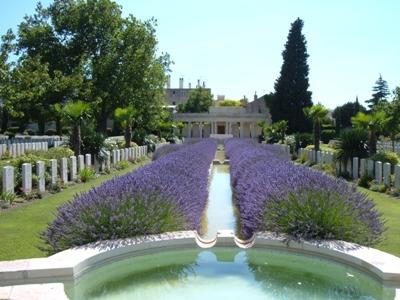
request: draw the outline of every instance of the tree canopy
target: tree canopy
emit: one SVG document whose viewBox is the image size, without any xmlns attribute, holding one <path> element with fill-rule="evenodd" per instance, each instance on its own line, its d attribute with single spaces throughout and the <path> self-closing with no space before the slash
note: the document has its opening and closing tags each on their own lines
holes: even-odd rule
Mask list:
<svg viewBox="0 0 400 300">
<path fill-rule="evenodd" d="M 204 112 L 208 112 L 209 108 L 212 104 L 213 100 L 213 98 L 209 90 L 205 89 L 201 87 L 198 87 L 190 93 L 188 101 L 185 104 L 178 107 L 178 111 L 180 112 L 199 113 Z"/>
<path fill-rule="evenodd" d="M 1 96 L 5 101 L 7 109 L 17 118 L 24 118 L 24 123 L 35 121 L 39 123 L 40 131 L 44 131 L 43 121 L 60 120 L 54 105 L 79 100 L 89 104 L 98 130 L 105 133 L 108 118 L 113 118 L 115 108 L 132 106 L 137 114 L 135 126 L 138 130 L 137 139 L 142 138 L 145 131 L 152 127 L 161 112 L 164 99 L 163 88 L 166 78 L 165 74 L 169 69 L 170 61 L 168 53 L 157 55 L 156 20 L 141 21 L 131 15 L 123 18 L 121 7 L 112 0 L 54 0 L 48 7 L 44 7 L 39 3 L 34 14 L 30 16 L 26 16 L 19 26 L 16 37 L 10 31 L 3 37 L 2 48 L 5 55 L 11 53 L 16 57 L 15 63 L 9 67 L 5 62 L 9 58 L 2 55 L 0 72 L 8 74 L 9 80 L 1 82 Z"/>
<path fill-rule="evenodd" d="M 382 78 L 381 74 L 380 73 L 379 77 L 375 83 L 374 87 L 372 88 L 373 94 L 372 93 L 372 98 L 365 101 L 370 104 L 367 106 L 371 109 L 380 104 L 385 103 L 388 101 L 388 97 L 390 93 L 387 82 Z"/>
<path fill-rule="evenodd" d="M 309 87 L 309 81 L 308 77 L 309 71 L 309 67 L 307 61 L 308 56 L 306 39 L 302 31 L 304 24 L 302 20 L 298 18 L 291 25 L 284 51 L 282 53 L 283 59 L 283 63 L 281 68 L 280 75 L 275 84 L 275 93 L 272 101 L 269 101 L 271 115 L 274 122 L 281 120 L 288 120 L 288 133 L 310 131 L 311 127 L 311 123 L 304 114 L 303 108 L 312 106 L 311 93 L 308 89 Z"/>
</svg>

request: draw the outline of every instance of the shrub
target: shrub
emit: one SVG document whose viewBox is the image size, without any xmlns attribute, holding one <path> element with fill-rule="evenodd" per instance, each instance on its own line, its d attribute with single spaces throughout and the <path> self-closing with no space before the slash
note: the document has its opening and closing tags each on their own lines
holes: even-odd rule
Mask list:
<svg viewBox="0 0 400 300">
<path fill-rule="evenodd" d="M 305 189 L 294 192 L 289 192 L 283 200 L 272 197 L 265 205 L 264 220 L 261 229 L 276 232 L 283 232 L 289 235 L 295 239 L 320 239 L 327 240 L 332 239 L 350 241 L 362 244 L 369 244 L 371 236 L 368 225 L 360 220 L 358 211 L 353 209 L 353 205 L 347 201 L 347 199 L 338 193 L 324 190 Z"/>
<path fill-rule="evenodd" d="M 35 131 L 31 129 L 27 129 L 22 133 L 25 135 L 29 135 L 30 136 L 35 135 Z"/>
<path fill-rule="evenodd" d="M 311 133 L 296 133 L 295 136 L 296 149 L 300 148 L 304 148 L 308 146 L 309 145 L 313 145 L 313 134 Z"/>
<path fill-rule="evenodd" d="M 204 140 L 203 142 L 187 147 L 163 157 L 135 171 L 119 177 L 114 178 L 93 189 L 88 192 L 75 196 L 74 200 L 59 207 L 56 218 L 41 235 L 47 246 L 47 252 L 52 253 L 76 246 L 101 240 L 125 238 L 140 235 L 154 234 L 172 230 L 180 230 L 199 229 L 201 216 L 206 204 L 207 197 L 208 171 L 216 150 L 216 143 L 211 140 Z"/>
<path fill-rule="evenodd" d="M 370 159 L 376 161 L 380 161 L 383 163 L 389 163 L 391 164 L 392 172 L 394 171 L 394 166 L 398 164 L 399 164 L 399 159 L 398 155 L 394 152 L 388 151 L 383 151 L 379 152 L 370 157 Z"/>
<path fill-rule="evenodd" d="M 14 193 L 10 192 L 3 192 L 1 195 L 1 200 L 10 205 L 15 201 L 16 195 Z"/>
<path fill-rule="evenodd" d="M 52 136 L 57 134 L 56 130 L 52 129 L 48 129 L 45 131 L 45 135 Z"/>
<path fill-rule="evenodd" d="M 120 170 L 127 169 L 129 166 L 129 162 L 125 161 L 120 161 L 115 165 L 115 169 Z"/>
<path fill-rule="evenodd" d="M 79 177 L 82 182 L 87 182 L 95 178 L 95 173 L 93 169 L 91 168 L 83 168 L 79 173 Z"/>
<path fill-rule="evenodd" d="M 364 174 L 359 180 L 358 184 L 360 187 L 369 188 L 372 180 L 374 179 L 372 178 L 367 174 Z"/>
<path fill-rule="evenodd" d="M 340 135 L 340 139 L 338 145 L 338 150 L 336 154 L 336 158 L 341 161 L 347 163 L 348 160 L 354 158 L 352 157 L 364 158 L 368 157 L 368 146 L 367 148 L 368 135 L 367 131 L 360 129 L 355 129 L 349 128 L 351 129 L 346 129 L 342 131 Z"/>
<path fill-rule="evenodd" d="M 321 139 L 323 143 L 327 144 L 330 140 L 335 138 L 336 136 L 336 131 L 333 129 L 323 129 L 321 132 Z"/>
<path fill-rule="evenodd" d="M 271 216 L 265 216 L 269 207 L 278 211 L 277 219 L 291 213 L 283 208 L 296 204 L 294 201 L 311 201 L 321 202 L 328 207 L 334 205 L 330 203 L 336 199 L 353 213 L 347 217 L 352 217 L 355 224 L 366 231 L 360 239 L 353 239 L 354 235 L 347 232 L 348 227 L 344 226 L 340 235 L 330 237 L 334 239 L 347 238 L 347 241 L 363 243 L 368 245 L 378 241 L 384 229 L 383 224 L 380 219 L 381 215 L 375 208 L 375 204 L 368 199 L 366 195 L 358 192 L 355 186 L 349 185 L 343 179 L 338 179 L 306 167 L 292 164 L 284 155 L 277 156 L 278 148 L 271 145 L 264 147 L 249 144 L 242 140 L 231 139 L 225 143 L 231 166 L 231 180 L 240 217 L 241 235 L 245 238 L 249 238 L 255 231 L 264 230 L 271 224 L 265 224 L 266 218 Z M 296 231 L 293 227 L 290 232 L 282 231 L 284 227 L 274 227 L 275 232 L 288 234 L 290 238 L 296 239 L 303 238 L 307 239 L 312 237 L 300 227 Z M 309 222 L 317 225 L 321 220 L 310 218 Z M 293 219 L 294 224 L 302 225 L 301 220 Z M 311 200 L 316 194 L 320 199 Z M 324 206 L 314 208 L 316 209 L 325 210 Z M 295 195 L 299 196 L 299 200 L 293 199 Z M 278 201 L 283 203 L 269 203 Z M 293 232 L 297 233 L 294 237 Z M 325 228 L 329 227 L 328 223 Z"/>
</svg>

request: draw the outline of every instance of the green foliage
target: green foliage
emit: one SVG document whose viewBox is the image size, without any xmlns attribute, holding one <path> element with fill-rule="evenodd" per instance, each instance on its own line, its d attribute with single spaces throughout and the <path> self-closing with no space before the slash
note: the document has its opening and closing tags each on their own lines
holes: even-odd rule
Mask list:
<svg viewBox="0 0 400 300">
<path fill-rule="evenodd" d="M 212 104 L 213 99 L 211 94 L 208 90 L 201 87 L 198 87 L 198 88 L 194 90 L 190 93 L 188 101 L 182 107 L 178 107 L 180 113 L 181 112 L 194 113 L 207 112 Z"/>
<path fill-rule="evenodd" d="M 327 118 L 328 110 L 321 104 L 319 103 L 310 107 L 306 107 L 303 109 L 304 113 L 308 119 L 312 120 L 314 125 L 313 127 L 314 141 L 314 149 L 318 152 L 320 148 L 319 146 L 321 138 L 321 125 L 323 121 Z"/>
<path fill-rule="evenodd" d="M 12 205 L 15 200 L 16 196 L 13 192 L 3 192 L 1 195 L 1 200 L 10 205 Z"/>
<path fill-rule="evenodd" d="M 358 185 L 361 187 L 365 188 L 369 188 L 371 184 L 371 180 L 372 182 L 373 178 L 371 178 L 368 174 L 364 174 L 359 180 Z"/>
<path fill-rule="evenodd" d="M 322 142 L 327 144 L 330 140 L 335 138 L 336 136 L 336 131 L 332 129 L 323 129 L 321 132 L 321 140 Z"/>
<path fill-rule="evenodd" d="M 366 114 L 359 112 L 356 116 L 352 118 L 352 122 L 355 127 L 362 129 L 369 131 L 369 151 L 370 155 L 376 154 L 377 135 L 380 131 L 384 129 L 387 123 L 390 119 L 383 110 L 375 111 L 370 114 Z"/>
<path fill-rule="evenodd" d="M 366 103 L 369 103 L 368 106 L 371 109 L 376 108 L 374 107 L 383 103 L 387 102 L 387 98 L 390 94 L 390 93 L 387 82 L 382 78 L 381 74 L 380 74 L 372 90 L 373 90 L 372 98 L 370 100 L 366 100 Z"/>
<path fill-rule="evenodd" d="M 349 102 L 341 106 L 336 107 L 333 112 L 332 116 L 335 118 L 336 132 L 339 134 L 342 129 L 347 128 L 352 126 L 351 118 L 355 116 L 359 112 L 361 112 L 365 113 L 366 111 L 365 107 L 359 104 L 358 99 L 358 97 L 355 102 Z"/>
<path fill-rule="evenodd" d="M 38 158 L 38 160 L 44 160 L 55 159 L 59 160 L 64 157 L 69 157 L 75 154 L 74 153 L 71 149 L 70 149 L 66 147 L 57 147 L 55 148 L 50 148 L 47 150 L 37 150 L 29 151 L 28 154 L 34 156 Z"/>
<path fill-rule="evenodd" d="M 295 135 L 296 149 L 301 148 L 306 148 L 308 145 L 312 145 L 313 143 L 313 135 L 310 133 L 296 133 Z"/>
<path fill-rule="evenodd" d="M 395 165 L 399 164 L 400 160 L 398 156 L 395 152 L 387 151 L 380 151 L 369 158 L 375 161 L 380 161 L 383 163 L 390 163 L 392 167 L 392 172 Z"/>
<path fill-rule="evenodd" d="M 367 244 L 374 240 L 374 235 L 366 225 L 360 221 L 356 211 L 349 204 L 346 199 L 337 194 L 321 191 L 305 190 L 300 193 L 289 193 L 288 197 L 280 201 L 268 201 L 264 213 L 264 219 L 265 229 L 275 232 L 283 232 L 295 238 L 300 237 L 308 239 L 320 239 L 324 240 L 328 239 L 340 240 L 344 240 L 361 244 Z M 282 211 L 286 213 L 283 216 Z"/>
<path fill-rule="evenodd" d="M 115 167 L 118 170 L 123 170 L 128 168 L 129 166 L 129 162 L 127 161 L 121 161 L 117 162 L 117 163 Z"/>
<path fill-rule="evenodd" d="M 269 106 L 273 121 L 288 120 L 288 133 L 299 132 L 309 132 L 311 128 L 311 124 L 306 118 L 303 112 L 303 108 L 312 106 L 311 93 L 308 89 L 309 87 L 309 81 L 308 77 L 309 71 L 309 67 L 307 61 L 308 56 L 305 37 L 302 33 L 304 22 L 298 18 L 291 25 L 284 51 L 282 52 L 283 62 L 279 77 L 275 84 L 275 95 Z"/>
<path fill-rule="evenodd" d="M 243 106 L 241 101 L 237 100 L 223 100 L 218 103 L 219 106 L 224 107 L 239 107 Z"/>
<path fill-rule="evenodd" d="M 361 129 L 353 129 L 349 128 L 351 129 L 346 129 L 341 132 L 336 155 L 337 159 L 345 163 L 350 159 L 354 158 L 352 157 L 364 158 L 368 157 L 368 150 L 367 146 L 368 134 L 365 130 Z"/>
<path fill-rule="evenodd" d="M 124 108 L 116 108 L 115 113 L 114 111 L 114 116 L 117 121 L 121 123 L 122 126 L 125 127 L 131 124 L 135 115 L 135 111 L 133 107 L 131 106 Z"/>
<path fill-rule="evenodd" d="M 79 172 L 79 177 L 82 183 L 83 182 L 87 182 L 95 178 L 96 178 L 94 170 L 91 168 L 85 168 Z"/>
<path fill-rule="evenodd" d="M 105 138 L 103 134 L 97 131 L 92 123 L 85 122 L 85 126 L 82 126 L 81 133 L 81 151 L 86 154 L 89 153 L 98 156 L 100 152 L 104 145 Z"/>
</svg>

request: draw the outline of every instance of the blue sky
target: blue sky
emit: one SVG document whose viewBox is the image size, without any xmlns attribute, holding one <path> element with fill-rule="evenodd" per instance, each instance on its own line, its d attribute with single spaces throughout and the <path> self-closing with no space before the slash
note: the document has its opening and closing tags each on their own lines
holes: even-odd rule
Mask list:
<svg viewBox="0 0 400 300">
<path fill-rule="evenodd" d="M 358 94 L 360 101 L 370 98 L 372 86 L 380 73 L 392 89 L 400 85 L 400 28 L 398 16 L 400 9 L 400 1 L 392 0 L 355 0 L 317 1 L 221 0 L 186 1 L 182 0 L 117 0 L 123 8 L 124 15 L 132 14 L 141 19 L 148 19 L 154 16 L 158 21 L 157 34 L 159 41 L 159 50 L 169 53 L 175 63 L 172 67 L 172 86 L 178 86 L 179 77 L 185 77 L 185 87 L 190 82 L 194 85 L 198 79 L 204 80 L 215 96 L 220 94 L 232 99 L 238 99 L 245 95 L 251 100 L 255 91 L 260 95 L 273 91 L 275 81 L 279 74 L 282 61 L 281 55 L 291 23 L 298 17 L 304 20 L 304 32 L 308 45 L 310 72 L 310 89 L 313 93 L 313 101 L 322 103 L 331 108 L 349 101 L 353 101 Z M 32 14 L 37 1 L 29 0 L 2 0 L 0 16 L 0 32 L 4 33 L 8 27 L 15 28 L 25 14 Z M 50 0 L 46 0 L 41 3 L 48 4 Z"/>
</svg>

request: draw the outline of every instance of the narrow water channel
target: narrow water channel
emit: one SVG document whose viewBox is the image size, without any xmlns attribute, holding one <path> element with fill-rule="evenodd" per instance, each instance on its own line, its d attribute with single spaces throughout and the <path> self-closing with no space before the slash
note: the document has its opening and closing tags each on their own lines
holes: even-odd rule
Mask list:
<svg viewBox="0 0 400 300">
<path fill-rule="evenodd" d="M 213 238 L 216 236 L 218 230 L 236 230 L 236 220 L 235 213 L 232 201 L 232 192 L 230 182 L 230 178 L 229 165 L 213 164 L 210 180 L 208 203 L 205 212 L 203 227 L 203 237 L 208 239 Z"/>
</svg>

